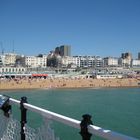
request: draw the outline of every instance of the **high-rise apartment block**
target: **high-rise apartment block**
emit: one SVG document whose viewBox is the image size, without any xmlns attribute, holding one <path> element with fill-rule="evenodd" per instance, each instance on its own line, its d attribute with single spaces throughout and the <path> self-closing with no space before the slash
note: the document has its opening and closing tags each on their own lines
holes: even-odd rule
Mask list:
<svg viewBox="0 0 140 140">
<path fill-rule="evenodd" d="M 130 67 L 132 58 L 132 54 L 127 52 L 126 53 L 122 53 L 121 60 L 120 62 L 123 67 Z"/>
<path fill-rule="evenodd" d="M 132 54 L 127 52 L 126 53 L 122 53 L 122 57 L 120 58 L 125 59 L 132 59 Z"/>
<path fill-rule="evenodd" d="M 55 49 L 55 53 L 58 54 L 63 57 L 64 56 L 71 56 L 71 46 L 65 45 L 61 45 L 63 46 L 57 47 Z"/>
<path fill-rule="evenodd" d="M 55 54 L 60 55 L 60 47 L 56 47 L 55 50 Z"/>
<path fill-rule="evenodd" d="M 138 54 L 138 58 L 140 61 L 140 51 Z"/>
</svg>

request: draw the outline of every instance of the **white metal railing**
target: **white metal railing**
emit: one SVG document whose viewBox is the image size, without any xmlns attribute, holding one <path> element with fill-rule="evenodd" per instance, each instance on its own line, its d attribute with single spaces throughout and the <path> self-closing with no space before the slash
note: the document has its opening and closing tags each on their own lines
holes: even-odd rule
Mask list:
<svg viewBox="0 0 140 140">
<path fill-rule="evenodd" d="M 46 117 L 46 118 L 54 120 L 62 123 L 75 128 L 79 129 L 81 128 L 80 125 L 81 122 L 77 120 L 61 115 L 47 110 L 41 108 L 27 103 L 23 103 L 24 107 L 29 110 L 40 114 Z M 138 139 L 128 136 L 109 130 L 106 130 L 100 127 L 93 125 L 89 125 L 88 127 L 88 131 L 94 135 L 110 140 L 138 140 Z M 9 98 L 10 104 L 14 104 L 20 106 L 20 101 L 12 98 Z"/>
</svg>

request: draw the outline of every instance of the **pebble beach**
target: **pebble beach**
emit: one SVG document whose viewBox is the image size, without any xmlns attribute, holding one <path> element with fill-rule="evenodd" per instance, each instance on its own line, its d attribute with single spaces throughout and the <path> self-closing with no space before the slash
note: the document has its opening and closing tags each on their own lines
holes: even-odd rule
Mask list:
<svg viewBox="0 0 140 140">
<path fill-rule="evenodd" d="M 28 89 L 39 89 L 64 88 L 111 88 L 116 87 L 114 88 L 121 87 L 139 87 L 140 80 L 135 78 L 131 78 L 115 79 L 100 79 L 84 78 L 86 79 L 78 78 L 73 79 L 69 78 L 51 78 L 43 79 L 39 78 L 35 79 L 28 79 L 24 78 L 26 79 L 1 79 L 0 82 L 0 90 L 5 90 Z"/>
</svg>

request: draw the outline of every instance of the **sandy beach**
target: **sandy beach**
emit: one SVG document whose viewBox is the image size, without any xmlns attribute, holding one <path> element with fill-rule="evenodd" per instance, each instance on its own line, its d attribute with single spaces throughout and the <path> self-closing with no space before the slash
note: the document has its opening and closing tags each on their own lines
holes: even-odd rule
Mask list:
<svg viewBox="0 0 140 140">
<path fill-rule="evenodd" d="M 137 83 L 140 83 L 140 80 L 133 78 L 115 79 L 90 79 L 92 78 L 86 79 L 87 78 L 83 79 L 77 78 L 73 79 L 69 78 L 52 78 L 54 79 L 49 78 L 47 79 L 11 79 L 13 80 L 5 79 L 1 79 L 0 82 L 0 90 L 25 89 L 43 89 L 60 88 L 102 88 L 125 87 L 140 87 L 140 85 Z"/>
</svg>

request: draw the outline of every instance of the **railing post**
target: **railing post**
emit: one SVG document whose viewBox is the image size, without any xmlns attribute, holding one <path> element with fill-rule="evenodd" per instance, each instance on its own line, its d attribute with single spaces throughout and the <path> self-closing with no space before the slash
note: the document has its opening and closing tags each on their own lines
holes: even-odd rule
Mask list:
<svg viewBox="0 0 140 140">
<path fill-rule="evenodd" d="M 9 103 L 9 97 L 4 95 L 0 95 L 0 109 L 2 109 L 4 113 L 4 114 L 6 117 L 10 117 L 11 109 L 11 105 Z"/>
<path fill-rule="evenodd" d="M 80 124 L 81 129 L 80 133 L 82 137 L 82 140 L 90 140 L 90 139 L 92 135 L 92 134 L 88 132 L 88 125 L 93 124 L 91 120 L 91 115 L 87 114 L 85 114 L 81 117 L 83 117 L 83 119 Z"/>
<path fill-rule="evenodd" d="M 20 105 L 21 115 L 21 133 L 20 131 L 21 136 L 21 140 L 25 140 L 25 125 L 27 122 L 26 117 L 26 113 L 27 109 L 24 107 L 23 103 L 27 103 L 27 98 L 25 97 L 21 97 Z"/>
</svg>

